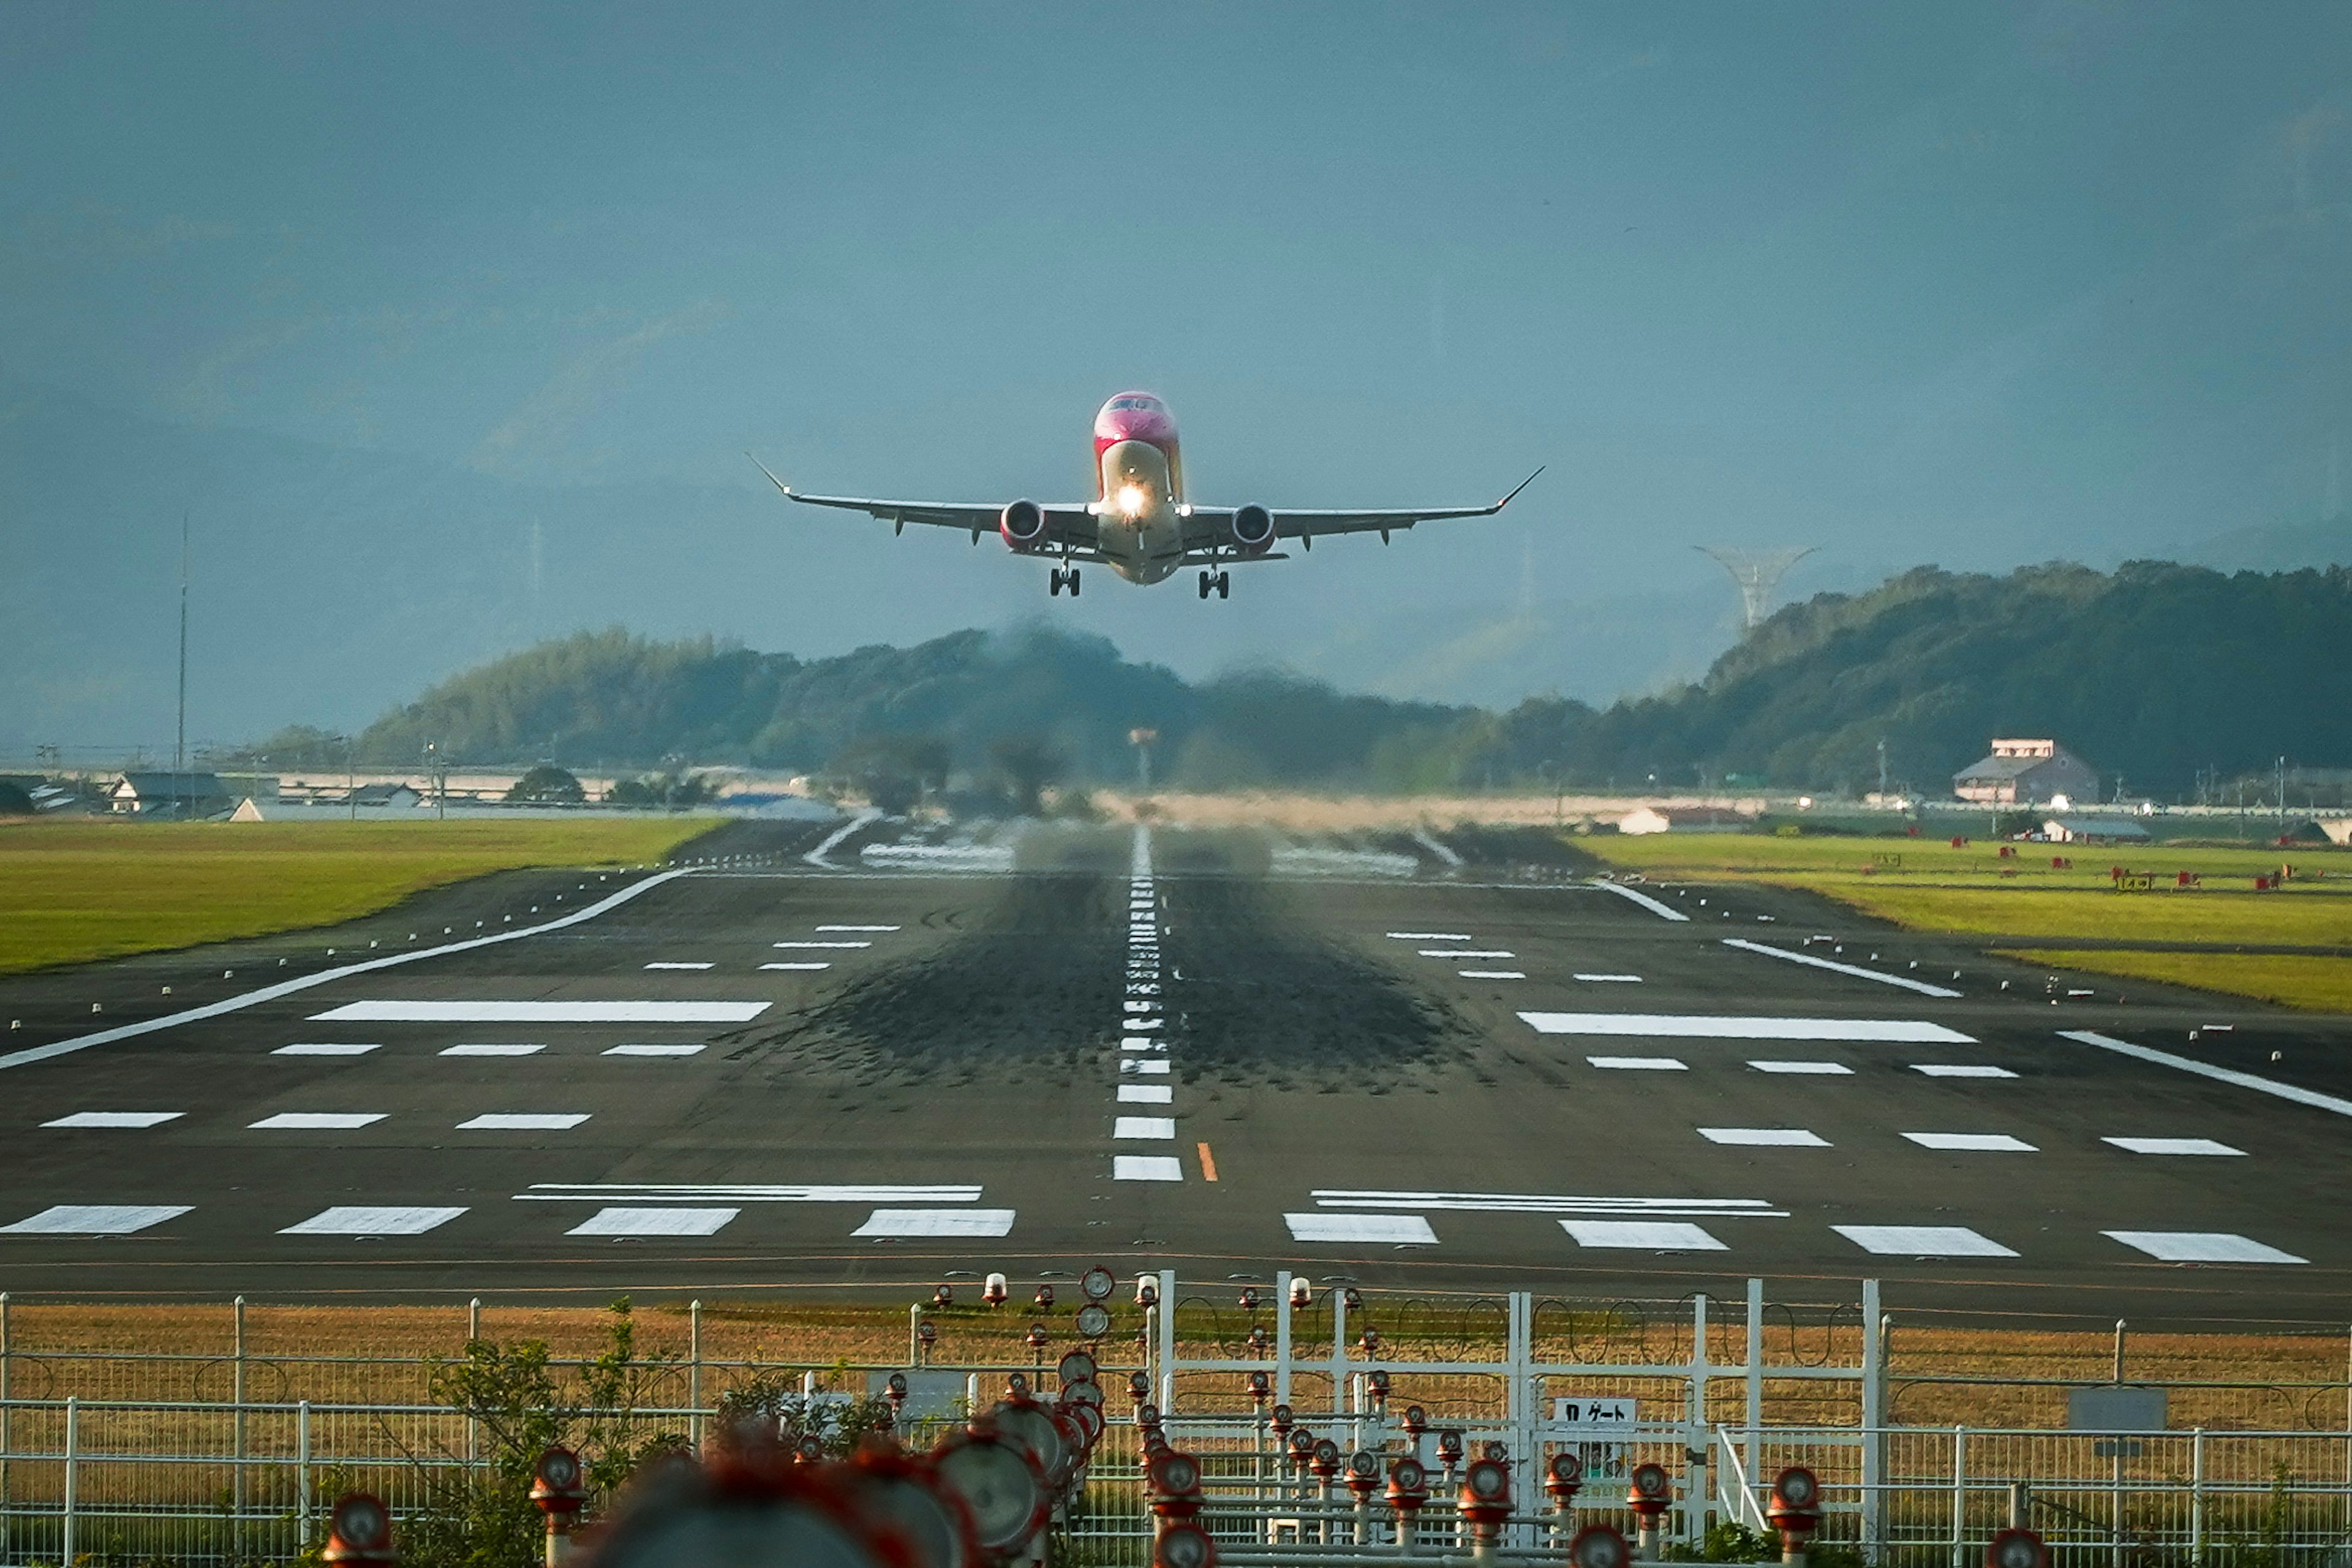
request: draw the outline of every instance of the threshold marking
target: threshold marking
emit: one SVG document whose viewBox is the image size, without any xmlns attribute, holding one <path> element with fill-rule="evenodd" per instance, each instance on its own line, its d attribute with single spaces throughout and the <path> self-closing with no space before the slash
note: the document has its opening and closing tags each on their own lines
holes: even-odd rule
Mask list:
<svg viewBox="0 0 2352 1568">
<path fill-rule="evenodd" d="M 1788 1218 L 1790 1212 L 1754 1198 L 1632 1197 L 1407 1191 L 1317 1189 L 1310 1194 L 1320 1207 L 1438 1209 L 1474 1212 L 1642 1216 L 1744 1218 L 1748 1217 Z"/>
<path fill-rule="evenodd" d="M 643 968 L 649 971 L 706 971 L 715 967 L 715 963 L 710 962 L 659 961 L 644 963 Z"/>
<path fill-rule="evenodd" d="M 1138 1061 L 1121 1060 L 1119 1066 L 1122 1073 L 1132 1072 L 1143 1075 L 1166 1075 L 1171 1073 L 1171 1064 L 1164 1059 Z"/>
<path fill-rule="evenodd" d="M 304 1221 L 279 1230 L 280 1235 L 407 1236 L 425 1234 L 468 1212 L 466 1207 L 402 1206 L 332 1206 Z"/>
<path fill-rule="evenodd" d="M 625 1197 L 639 1203 L 842 1203 L 885 1204 L 893 1202 L 971 1203 L 978 1201 L 982 1190 L 980 1185 L 816 1184 L 570 1184 L 541 1183 L 513 1196 L 518 1201 L 576 1201 Z"/>
<path fill-rule="evenodd" d="M 1696 1129 L 1704 1139 L 1718 1144 L 1735 1146 L 1832 1147 L 1828 1142 L 1808 1130 L 1786 1128 L 1702 1127 Z"/>
<path fill-rule="evenodd" d="M 184 1111 L 80 1111 L 41 1123 L 42 1128 L 131 1129 L 145 1129 L 184 1117 Z"/>
<path fill-rule="evenodd" d="M 1819 1040 L 1899 1043 L 1976 1043 L 1972 1037 L 1927 1021 L 1553 1012 L 1522 1012 L 1517 1016 L 1541 1034 L 1740 1039 Z"/>
<path fill-rule="evenodd" d="M 1499 970 L 1463 970 L 1456 972 L 1460 977 L 1496 980 L 1522 980 L 1528 977 L 1524 972 Z"/>
<path fill-rule="evenodd" d="M 132 1234 L 192 1212 L 194 1205 L 55 1205 L 0 1228 L 0 1235 L 106 1236 Z"/>
<path fill-rule="evenodd" d="M 739 1207 L 686 1207 L 666 1208 L 607 1206 L 564 1233 L 574 1236 L 639 1237 L 698 1237 L 714 1235 L 741 1213 Z"/>
<path fill-rule="evenodd" d="M 2105 1231 L 2101 1234 L 2164 1262 L 2305 1264 L 2308 1259 L 2231 1233 L 2147 1231 Z"/>
<path fill-rule="evenodd" d="M 772 962 L 761 963 L 759 967 L 764 971 L 823 971 L 831 968 L 829 962 Z"/>
<path fill-rule="evenodd" d="M 2192 1137 L 2147 1137 L 2107 1136 L 2102 1142 L 2131 1152 L 2147 1155 L 2179 1156 L 2245 1156 L 2247 1152 L 2209 1138 Z"/>
<path fill-rule="evenodd" d="M 1009 1235 L 1017 1213 L 1012 1209 L 880 1209 L 874 1210 L 866 1222 L 851 1233 L 854 1237 L 901 1239 L 921 1239 L 944 1237 L 1000 1238 Z"/>
<path fill-rule="evenodd" d="M 1119 1116 L 1115 1120 L 1114 1138 L 1127 1140 L 1172 1140 L 1175 1136 L 1175 1121 L 1173 1118 L 1130 1116 Z"/>
<path fill-rule="evenodd" d="M 1637 974 L 1624 973 L 1573 973 L 1572 978 L 1577 981 L 1586 983 L 1621 983 L 1636 984 L 1643 983 L 1643 977 Z"/>
<path fill-rule="evenodd" d="M 1634 1056 L 1589 1056 L 1584 1059 L 1595 1068 L 1621 1070 L 1688 1070 L 1687 1064 L 1678 1058 L 1669 1057 Z"/>
<path fill-rule="evenodd" d="M 310 1042 L 289 1044 L 275 1048 L 270 1054 L 282 1056 L 356 1057 L 382 1048 L 380 1044 L 356 1044 Z"/>
<path fill-rule="evenodd" d="M 1593 879 L 1588 884 L 1610 891 L 1636 903 L 1664 919 L 1675 922 L 1687 922 L 1690 917 L 1685 913 L 1643 892 L 1611 880 Z"/>
<path fill-rule="evenodd" d="M 1727 1250 L 1726 1245 L 1700 1226 L 1685 1222 L 1563 1219 L 1559 1223 L 1580 1247 L 1683 1251 Z"/>
<path fill-rule="evenodd" d="M 2247 1089 L 2341 1115 L 2352 1115 L 2352 1101 L 2107 1037 L 2093 1031 L 2060 1031 L 2061 1037 Z"/>
<path fill-rule="evenodd" d="M 1921 1226 L 1860 1226 L 1834 1225 L 1831 1228 L 1866 1251 L 1876 1255 L 1945 1258 L 2016 1258 L 2019 1254 L 1968 1227 Z"/>
<path fill-rule="evenodd" d="M 768 1002 L 674 1002 L 646 1000 L 583 1002 L 373 1000 L 352 1003 L 312 1016 L 311 1021 L 467 1023 L 744 1023 L 753 1020 L 772 1005 Z"/>
<path fill-rule="evenodd" d="M 1905 988 L 1922 994 L 1940 998 L 1958 998 L 1963 994 L 1947 987 L 1855 965 L 1840 963 L 1744 939 L 1723 939 L 1723 945 L 1796 963 Z"/>
<path fill-rule="evenodd" d="M 201 1006 L 158 1017 L 0 1055 L 1 1070 L 225 1015 L 335 981 L 417 961 L 515 941 L 582 923 L 668 881 L 691 873 L 691 868 L 678 868 L 652 875 L 576 911 L 542 923 L 327 969 Z"/>
<path fill-rule="evenodd" d="M 1435 1246 L 1438 1239 L 1426 1218 L 1416 1215 L 1355 1215 L 1324 1212 L 1286 1213 L 1283 1217 L 1294 1242 L 1384 1244 L 1401 1246 Z"/>
<path fill-rule="evenodd" d="M 1113 1158 L 1113 1180 L 1181 1183 L 1183 1179 L 1180 1160 L 1172 1156 L 1143 1156 L 1120 1154 Z"/>
<path fill-rule="evenodd" d="M 2039 1152 L 2035 1146 L 2010 1135 L 1942 1132 L 1904 1132 L 1902 1137 L 1927 1149 L 1948 1152 Z"/>
<path fill-rule="evenodd" d="M 443 1057 L 484 1058 L 522 1057 L 541 1053 L 547 1048 L 543 1044 L 475 1043 L 452 1045 L 436 1054 Z"/>
<path fill-rule="evenodd" d="M 485 1113 L 455 1125 L 457 1131 L 568 1131 L 591 1119 L 591 1113 Z"/>
<path fill-rule="evenodd" d="M 1912 1064 L 1912 1070 L 1932 1078 L 1969 1079 L 2016 1079 L 2019 1075 L 2012 1070 L 1988 1064 Z"/>
<path fill-rule="evenodd" d="M 608 1047 L 600 1054 L 610 1057 L 666 1058 L 670 1057 L 689 1057 L 703 1052 L 708 1047 L 698 1043 L 680 1044 L 624 1044 Z"/>
<path fill-rule="evenodd" d="M 1746 1064 L 1753 1069 L 1770 1074 L 1784 1075 L 1853 1076 L 1853 1068 L 1843 1064 L 1831 1061 L 1808 1060 L 1752 1059 Z"/>
<path fill-rule="evenodd" d="M 1118 1086 L 1117 1100 L 1122 1103 L 1170 1104 L 1172 1100 L 1172 1087 L 1162 1085 L 1122 1085 Z"/>
</svg>

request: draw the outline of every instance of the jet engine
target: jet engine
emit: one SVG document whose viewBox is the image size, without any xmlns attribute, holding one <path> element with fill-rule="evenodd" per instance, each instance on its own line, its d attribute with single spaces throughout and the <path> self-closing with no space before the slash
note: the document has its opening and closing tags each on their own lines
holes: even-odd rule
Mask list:
<svg viewBox="0 0 2352 1568">
<path fill-rule="evenodd" d="M 1045 534 L 1045 519 L 1041 508 L 1034 502 L 1024 499 L 1015 500 L 1003 508 L 1000 517 L 1000 532 L 1008 546 L 1017 551 L 1026 551 L 1044 543 Z"/>
<path fill-rule="evenodd" d="M 1276 538 L 1275 521 L 1268 510 L 1261 505 L 1250 504 L 1237 509 L 1233 515 L 1231 528 L 1234 542 L 1244 552 L 1254 555 L 1262 553 L 1271 547 Z"/>
</svg>

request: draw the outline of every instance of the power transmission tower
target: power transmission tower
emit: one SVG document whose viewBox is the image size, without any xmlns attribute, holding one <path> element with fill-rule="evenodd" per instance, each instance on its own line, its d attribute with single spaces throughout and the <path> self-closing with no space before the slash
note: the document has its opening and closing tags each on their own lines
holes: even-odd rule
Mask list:
<svg viewBox="0 0 2352 1568">
<path fill-rule="evenodd" d="M 1743 633 L 1753 630 L 1769 612 L 1771 596 L 1782 576 L 1799 561 L 1815 552 L 1819 547 L 1791 547 L 1750 551 L 1732 547 L 1699 545 L 1695 547 L 1727 570 L 1741 594 L 1744 617 Z"/>
</svg>

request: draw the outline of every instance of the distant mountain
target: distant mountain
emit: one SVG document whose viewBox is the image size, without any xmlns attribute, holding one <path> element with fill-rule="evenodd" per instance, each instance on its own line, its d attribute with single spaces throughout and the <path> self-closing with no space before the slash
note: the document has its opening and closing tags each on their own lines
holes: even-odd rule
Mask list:
<svg viewBox="0 0 2352 1568">
<path fill-rule="evenodd" d="M 1154 728 L 1162 778 L 1205 787 L 1274 783 L 1393 789 L 1561 783 L 1687 788 L 1738 777 L 1835 793 L 1875 787 L 1882 740 L 1893 784 L 1937 795 L 1993 735 L 2053 735 L 2136 791 L 2184 795 L 2202 768 L 2261 773 L 2280 754 L 2304 766 L 2352 763 L 2352 569 L 2235 575 L 2160 563 L 2130 563 L 2111 574 L 2059 563 L 1993 577 L 1917 568 L 1862 595 L 1824 594 L 1779 611 L 1693 684 L 1600 710 L 1564 698 L 1530 699 L 1502 711 L 1354 696 L 1280 672 L 1242 673 L 1192 684 L 1157 666 L 1125 661 L 1109 641 L 1037 626 L 1008 633 L 962 632 L 905 648 L 878 646 L 810 662 L 710 642 L 652 643 L 617 630 L 551 642 L 446 680 L 368 729 L 362 749 L 388 763 L 412 761 L 428 740 L 453 759 L 652 764 L 664 757 L 821 768 L 883 740 L 923 742 L 975 771 L 1009 738 L 1044 742 L 1083 778 L 1131 777 L 1130 729 Z"/>
<path fill-rule="evenodd" d="M 2239 529 L 2201 542 L 2183 553 L 2187 562 L 2225 571 L 2282 572 L 2318 566 L 2352 564 L 2352 514 L 2339 511 L 2331 517 L 2303 524 L 2277 524 Z"/>
</svg>

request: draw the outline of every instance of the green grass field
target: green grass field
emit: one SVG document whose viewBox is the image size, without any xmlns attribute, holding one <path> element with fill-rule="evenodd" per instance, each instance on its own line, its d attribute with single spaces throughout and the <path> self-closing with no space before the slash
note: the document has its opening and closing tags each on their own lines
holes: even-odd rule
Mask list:
<svg viewBox="0 0 2352 1568">
<path fill-rule="evenodd" d="M 2017 845 L 2014 858 L 2000 858 L 1997 844 L 1972 841 L 1957 849 L 1942 838 L 1785 838 L 1762 835 L 1659 835 L 1631 837 L 1595 836 L 1577 841 L 1613 866 L 1663 879 L 1760 881 L 1810 890 L 1912 930 L 2032 942 L 2037 961 L 2092 972 L 2158 980 L 2330 1012 L 2352 1006 L 2352 959 L 2325 956 L 2270 957 L 2084 950 L 2066 945 L 2079 940 L 2352 946 L 2352 854 L 2328 846 L 2258 848 Z M 2151 879 L 2147 890 L 2117 891 L 2109 872 L 2116 865 Z M 2294 880 L 2258 892 L 2253 880 L 2275 874 L 2284 863 L 2294 867 Z M 2180 889 L 2177 873 L 2198 875 L 2202 885 Z M 2072 860 L 2071 868 L 2053 867 L 2053 855 Z"/>
<path fill-rule="evenodd" d="M 156 824 L 97 821 L 23 821 L 0 826 L 0 973 L 335 923 L 386 908 L 412 893 L 502 869 L 548 866 L 604 866 L 651 862 L 713 825 L 712 817 L 527 819 L 509 822 Z"/>
</svg>

